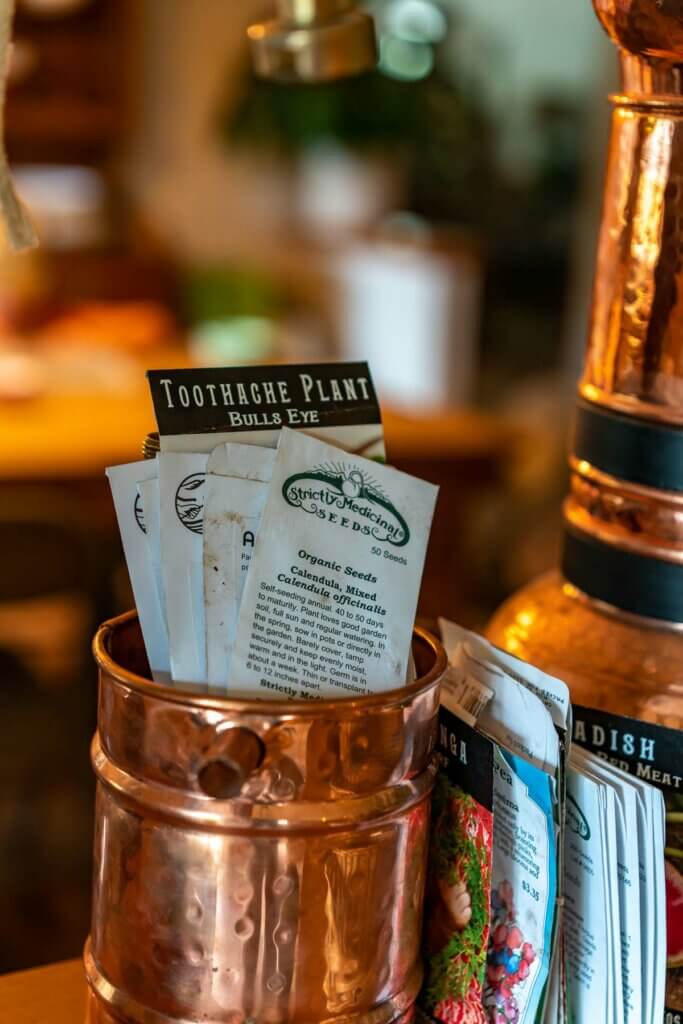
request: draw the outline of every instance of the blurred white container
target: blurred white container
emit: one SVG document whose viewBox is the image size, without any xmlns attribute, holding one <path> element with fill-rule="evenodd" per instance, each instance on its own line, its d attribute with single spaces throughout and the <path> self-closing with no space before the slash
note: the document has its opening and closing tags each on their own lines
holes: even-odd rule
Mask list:
<svg viewBox="0 0 683 1024">
<path fill-rule="evenodd" d="M 368 359 L 381 398 L 397 408 L 415 411 L 468 405 L 473 397 L 477 359 L 482 281 L 481 265 L 475 249 L 467 244 L 413 239 L 406 241 L 366 241 L 356 243 L 344 250 L 338 264 L 339 301 L 339 344 L 342 359 Z"/>
<path fill-rule="evenodd" d="M 84 166 L 56 165 L 19 165 L 14 168 L 13 175 L 17 191 L 27 208 L 43 245 L 50 249 L 67 250 L 97 246 L 105 241 L 108 229 L 106 208 L 107 190 L 105 180 L 97 170 Z"/>
</svg>

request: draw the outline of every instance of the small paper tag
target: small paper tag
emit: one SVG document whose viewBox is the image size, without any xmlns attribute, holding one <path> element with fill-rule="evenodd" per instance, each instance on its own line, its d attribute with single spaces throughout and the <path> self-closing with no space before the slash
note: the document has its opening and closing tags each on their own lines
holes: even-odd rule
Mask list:
<svg viewBox="0 0 683 1024">
<path fill-rule="evenodd" d="M 460 667 L 451 665 L 447 670 L 442 681 L 442 686 L 448 693 L 451 699 L 464 713 L 469 725 L 474 726 L 480 714 L 494 696 L 493 690 L 472 676 L 462 671 Z"/>
</svg>

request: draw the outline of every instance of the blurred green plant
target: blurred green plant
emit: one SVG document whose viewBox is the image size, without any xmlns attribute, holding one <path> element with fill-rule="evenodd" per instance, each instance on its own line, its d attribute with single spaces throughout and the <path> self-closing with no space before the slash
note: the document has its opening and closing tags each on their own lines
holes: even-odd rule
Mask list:
<svg viewBox="0 0 683 1024">
<path fill-rule="evenodd" d="M 412 83 L 393 81 L 376 70 L 355 78 L 320 84 L 284 84 L 260 79 L 249 72 L 245 73 L 237 104 L 224 118 L 223 127 L 226 140 L 233 144 L 279 151 L 286 155 L 296 154 L 324 140 L 332 140 L 354 149 L 373 148 L 389 144 L 404 143 L 409 139 L 414 116 L 415 94 Z"/>
<path fill-rule="evenodd" d="M 319 85 L 288 85 L 260 80 L 247 72 L 237 103 L 221 119 L 222 134 L 227 144 L 274 152 L 292 160 L 312 146 L 328 141 L 359 152 L 382 152 L 401 160 L 409 172 L 410 208 L 433 219 L 480 225 L 489 208 L 494 175 L 494 129 L 475 97 L 465 93 L 435 70 L 418 82 L 401 81 L 376 71 L 357 78 Z"/>
<path fill-rule="evenodd" d="M 270 276 L 259 272 L 223 266 L 192 267 L 185 273 L 181 287 L 181 300 L 184 317 L 189 324 L 220 321 L 232 317 L 273 317 L 283 312 L 288 305 L 287 298 L 282 290 Z"/>
</svg>

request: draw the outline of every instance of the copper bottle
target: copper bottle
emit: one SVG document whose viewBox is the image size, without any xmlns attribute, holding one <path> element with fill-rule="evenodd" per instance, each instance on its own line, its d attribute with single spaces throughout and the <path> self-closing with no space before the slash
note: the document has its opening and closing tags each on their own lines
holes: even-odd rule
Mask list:
<svg viewBox="0 0 683 1024">
<path fill-rule="evenodd" d="M 683 292 L 683 10 L 669 0 L 593 0 L 599 18 L 620 51 L 622 91 L 615 95 L 588 349 L 579 394 L 571 460 L 571 490 L 564 507 L 565 537 L 562 570 L 541 578 L 509 599 L 493 618 L 487 634 L 495 643 L 569 680 L 574 701 L 678 728 L 683 722 Z"/>
<path fill-rule="evenodd" d="M 419 679 L 408 687 L 371 697 L 314 702 L 234 701 L 162 687 L 148 681 L 138 621 L 131 613 L 102 626 L 93 646 L 100 671 L 98 730 L 92 747 L 97 793 L 92 932 L 84 956 L 90 991 L 89 1024 L 245 1024 L 249 1023 L 388 1024 L 408 1021 L 421 980 L 420 937 L 432 771 L 430 765 L 438 705 L 438 684 L 447 660 L 439 642 L 418 629 L 413 646 Z"/>
</svg>

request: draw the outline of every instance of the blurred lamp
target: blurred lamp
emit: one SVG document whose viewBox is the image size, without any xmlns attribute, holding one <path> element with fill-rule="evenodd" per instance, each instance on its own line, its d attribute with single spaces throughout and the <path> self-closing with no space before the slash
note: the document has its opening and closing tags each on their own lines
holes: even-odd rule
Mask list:
<svg viewBox="0 0 683 1024">
<path fill-rule="evenodd" d="M 323 82 L 364 73 L 375 66 L 377 53 L 373 22 L 370 16 L 357 10 L 355 0 L 277 0 L 277 18 L 251 25 L 248 31 L 254 69 L 261 77 L 289 82 Z"/>
<path fill-rule="evenodd" d="M 380 69 L 390 77 L 405 81 L 418 81 L 428 76 L 434 67 L 434 55 L 431 44 L 410 42 L 389 34 L 382 37 L 380 44 Z"/>
<path fill-rule="evenodd" d="M 20 0 L 19 7 L 26 10 L 29 14 L 47 17 L 60 17 L 70 15 L 87 6 L 92 0 Z"/>
<path fill-rule="evenodd" d="M 437 44 L 446 37 L 448 26 L 445 14 L 439 5 L 431 0 L 396 0 L 388 6 L 384 19 L 385 28 L 392 34 L 408 42 Z"/>
</svg>

